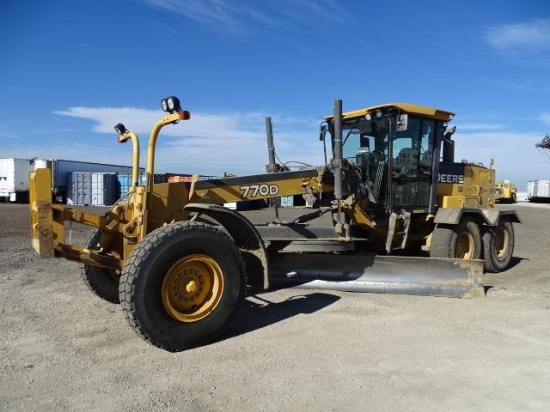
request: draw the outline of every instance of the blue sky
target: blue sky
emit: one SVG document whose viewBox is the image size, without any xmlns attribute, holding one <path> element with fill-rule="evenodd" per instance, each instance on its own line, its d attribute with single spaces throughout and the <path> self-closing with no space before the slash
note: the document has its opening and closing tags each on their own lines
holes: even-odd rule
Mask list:
<svg viewBox="0 0 550 412">
<path fill-rule="evenodd" d="M 316 138 L 321 117 L 331 113 L 334 99 L 341 98 L 346 111 L 388 102 L 416 103 L 455 112 L 457 158 L 486 163 L 494 157 L 497 179 L 514 179 L 524 191 L 528 180 L 550 178 L 550 159 L 534 147 L 550 129 L 550 4 L 547 0 L 465 1 L 451 3 L 443 1 L 259 0 L 48 0 L 3 0 L 0 4 L 0 157 L 64 158 L 129 165 L 131 145 L 117 145 L 113 126 L 120 121 L 140 136 L 143 150 L 152 124 L 161 117 L 160 98 L 176 94 L 193 116 L 191 120 L 168 128 L 161 134 L 156 165 L 158 171 L 212 174 L 227 172 L 241 175 L 262 172 L 267 161 L 264 116 L 273 116 L 277 153 L 283 161 L 298 160 L 314 164 L 323 163 L 322 147 Z"/>
</svg>

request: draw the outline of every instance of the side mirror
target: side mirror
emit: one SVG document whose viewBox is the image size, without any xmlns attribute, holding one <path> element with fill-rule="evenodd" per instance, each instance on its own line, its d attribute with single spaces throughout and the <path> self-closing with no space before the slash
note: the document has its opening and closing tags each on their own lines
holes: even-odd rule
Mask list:
<svg viewBox="0 0 550 412">
<path fill-rule="evenodd" d="M 325 139 L 326 134 L 328 129 L 326 124 L 323 124 L 320 129 L 319 138 L 320 141 L 324 141 Z"/>
<path fill-rule="evenodd" d="M 370 151 L 370 141 L 368 137 L 364 135 L 361 135 L 360 138 L 360 148 L 364 149 L 362 150 Z"/>
<path fill-rule="evenodd" d="M 397 126 L 396 131 L 399 132 L 403 131 L 407 131 L 408 127 L 408 114 L 402 114 L 398 116 Z"/>
</svg>

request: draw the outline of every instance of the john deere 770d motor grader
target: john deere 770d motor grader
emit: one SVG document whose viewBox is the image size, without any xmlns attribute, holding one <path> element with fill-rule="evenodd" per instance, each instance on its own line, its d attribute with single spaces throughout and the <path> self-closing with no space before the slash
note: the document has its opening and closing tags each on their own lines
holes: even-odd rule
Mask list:
<svg viewBox="0 0 550 412">
<path fill-rule="evenodd" d="M 46 168 L 30 174 L 32 233 L 33 246 L 42 257 L 62 257 L 82 263 L 83 278 L 94 293 L 111 302 L 122 304 L 124 314 L 137 333 L 154 345 L 174 352 L 209 342 L 226 328 L 244 297 L 247 286 L 263 290 L 269 288 L 272 281 L 288 282 L 296 286 L 352 291 L 419 294 L 464 297 L 483 295 L 482 269 L 495 272 L 504 270 L 510 265 L 514 244 L 513 222 L 520 222 L 515 212 L 494 209 L 494 171 L 479 165 L 454 162 L 453 130 L 446 127 L 453 113 L 412 104 L 387 104 L 342 114 L 341 101 L 335 101 L 334 115 L 324 118 L 319 137 L 332 148 L 332 158 L 320 167 L 294 171 L 275 163 L 271 122 L 267 119 L 269 162 L 267 174 L 214 180 L 153 184 L 155 143 L 162 127 L 190 119 L 190 113 L 182 110 L 178 98 L 170 97 L 161 102 L 167 115 L 155 124 L 149 139 L 147 163 L 147 186 L 138 186 L 139 144 L 137 136 L 120 124 L 116 126 L 119 142 L 133 141 L 133 186 L 127 200 L 118 202 L 103 218 L 51 202 L 51 172 Z M 288 222 L 276 221 L 255 227 L 244 215 L 220 206 L 226 202 L 273 198 L 300 194 L 314 202 L 315 208 Z M 65 236 L 65 222 L 76 222 L 96 228 L 86 247 L 67 244 Z M 325 214 L 334 221 L 332 227 L 320 227 L 309 222 Z M 422 248 L 430 253 L 430 258 L 395 256 L 405 254 L 418 255 Z"/>
</svg>

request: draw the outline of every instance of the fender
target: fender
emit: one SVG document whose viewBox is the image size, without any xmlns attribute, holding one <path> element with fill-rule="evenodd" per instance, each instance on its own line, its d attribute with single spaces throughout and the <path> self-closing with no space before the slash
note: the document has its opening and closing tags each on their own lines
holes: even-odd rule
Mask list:
<svg viewBox="0 0 550 412">
<path fill-rule="evenodd" d="M 264 242 L 254 225 L 245 217 L 241 214 L 237 212 L 218 205 L 210 204 L 189 203 L 184 208 L 185 211 L 194 212 L 208 216 L 220 224 L 233 239 L 236 245 L 241 251 L 246 268 L 247 282 L 251 285 L 265 290 L 269 288 L 268 260 Z"/>
<path fill-rule="evenodd" d="M 466 214 L 475 217 L 478 223 L 487 225 L 488 226 L 497 226 L 501 220 L 508 220 L 517 223 L 522 223 L 516 211 L 512 210 L 486 209 L 464 208 L 441 208 L 437 210 L 434 223 L 439 224 L 458 224 L 462 218 L 462 216 Z"/>
</svg>

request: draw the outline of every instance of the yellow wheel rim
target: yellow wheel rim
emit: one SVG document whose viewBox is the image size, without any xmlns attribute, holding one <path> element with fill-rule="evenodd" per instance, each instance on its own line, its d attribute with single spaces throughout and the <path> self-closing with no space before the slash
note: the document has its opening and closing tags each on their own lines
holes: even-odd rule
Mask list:
<svg viewBox="0 0 550 412">
<path fill-rule="evenodd" d="M 509 235 L 507 231 L 502 227 L 497 227 L 494 234 L 494 247 L 495 255 L 499 260 L 506 256 L 508 250 L 509 242 Z"/>
<path fill-rule="evenodd" d="M 456 243 L 456 257 L 462 259 L 468 260 L 473 258 L 474 248 L 474 239 L 472 234 L 468 231 L 464 231 L 459 234 Z"/>
<path fill-rule="evenodd" d="M 208 256 L 200 254 L 193 254 L 180 259 L 171 266 L 164 277 L 161 288 L 162 302 L 167 313 L 176 320 L 183 322 L 193 322 L 203 319 L 216 308 L 223 294 L 224 286 L 224 278 L 223 273 L 217 262 Z"/>
</svg>

